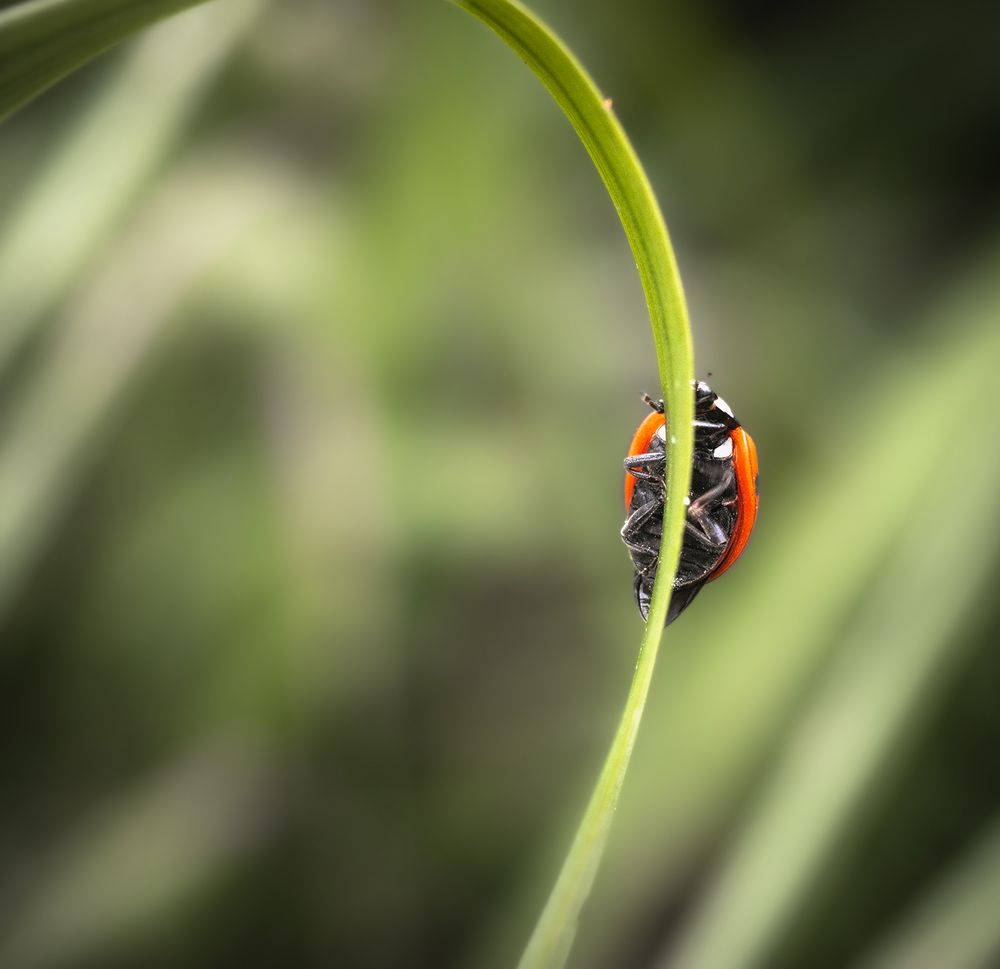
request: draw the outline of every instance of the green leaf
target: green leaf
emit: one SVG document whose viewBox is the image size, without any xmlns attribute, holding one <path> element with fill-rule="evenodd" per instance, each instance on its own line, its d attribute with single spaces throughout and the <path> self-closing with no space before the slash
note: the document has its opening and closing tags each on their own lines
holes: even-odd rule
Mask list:
<svg viewBox="0 0 1000 969">
<path fill-rule="evenodd" d="M 648 306 L 664 398 L 671 427 L 667 448 L 667 499 L 659 567 L 649 616 L 628 698 L 610 750 L 561 871 L 520 963 L 522 969 L 562 966 L 566 961 L 581 911 L 592 886 L 604 848 L 645 705 L 669 603 L 669 597 L 681 547 L 685 516 L 684 498 L 689 490 L 693 442 L 693 354 L 686 306 L 675 259 L 662 216 L 645 172 L 607 100 L 564 44 L 523 6 L 511 0 L 455 0 L 456 4 L 479 18 L 500 36 L 538 76 L 571 123 L 593 161 L 618 212 L 635 259 Z"/>
<path fill-rule="evenodd" d="M 30 0 L 0 12 L 0 120 L 74 70 L 130 35 L 159 20 L 183 9 L 194 6 L 204 0 Z"/>
</svg>

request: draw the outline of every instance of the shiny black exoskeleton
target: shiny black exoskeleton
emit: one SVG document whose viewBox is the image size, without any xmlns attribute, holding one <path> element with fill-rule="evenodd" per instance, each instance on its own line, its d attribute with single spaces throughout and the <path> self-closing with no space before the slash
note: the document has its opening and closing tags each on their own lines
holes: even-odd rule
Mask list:
<svg viewBox="0 0 1000 969">
<path fill-rule="evenodd" d="M 686 528 L 667 618 L 668 625 L 690 604 L 721 561 L 736 523 L 737 509 L 737 485 L 733 470 L 731 433 L 740 426 L 725 403 L 702 380 L 695 384 L 694 451 Z M 625 459 L 625 470 L 636 479 L 621 535 L 635 567 L 634 589 L 638 606 L 644 620 L 648 613 L 659 555 L 666 495 L 665 474 L 665 428 L 664 424 L 655 433 L 643 453 L 633 454 Z M 646 401 L 656 412 L 663 413 L 663 403 L 645 396 Z"/>
</svg>

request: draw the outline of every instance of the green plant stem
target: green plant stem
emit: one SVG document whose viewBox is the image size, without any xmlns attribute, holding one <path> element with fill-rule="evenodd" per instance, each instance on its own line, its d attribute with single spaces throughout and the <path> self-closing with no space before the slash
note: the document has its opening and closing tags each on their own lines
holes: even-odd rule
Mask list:
<svg viewBox="0 0 1000 969">
<path fill-rule="evenodd" d="M 615 737 L 562 869 L 520 962 L 521 969 L 548 969 L 565 964 L 580 914 L 595 877 L 639 727 L 656 660 L 681 547 L 685 515 L 683 499 L 689 491 L 693 441 L 693 354 L 686 306 L 675 259 L 663 218 L 645 173 L 608 101 L 562 42 L 524 7 L 513 0 L 452 0 L 487 24 L 519 55 L 543 83 L 575 129 L 600 174 L 619 215 L 634 256 L 647 301 L 663 393 L 671 429 L 667 444 L 667 496 L 659 565 L 649 615 L 627 701 Z"/>
</svg>

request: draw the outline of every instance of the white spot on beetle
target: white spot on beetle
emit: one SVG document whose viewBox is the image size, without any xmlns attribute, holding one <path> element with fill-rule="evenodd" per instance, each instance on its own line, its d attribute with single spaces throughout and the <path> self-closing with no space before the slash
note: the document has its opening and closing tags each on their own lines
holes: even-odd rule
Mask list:
<svg viewBox="0 0 1000 969">
<path fill-rule="evenodd" d="M 717 458 L 723 459 L 731 457 L 733 453 L 733 443 L 731 438 L 727 438 L 725 441 L 713 450 L 713 456 Z"/>
<path fill-rule="evenodd" d="M 665 425 L 660 425 L 657 429 L 654 436 L 661 441 L 665 441 Z"/>
<path fill-rule="evenodd" d="M 717 397 L 714 403 L 715 407 L 721 410 L 729 416 L 734 418 L 734 415 L 731 409 L 725 400 L 720 397 Z"/>
</svg>

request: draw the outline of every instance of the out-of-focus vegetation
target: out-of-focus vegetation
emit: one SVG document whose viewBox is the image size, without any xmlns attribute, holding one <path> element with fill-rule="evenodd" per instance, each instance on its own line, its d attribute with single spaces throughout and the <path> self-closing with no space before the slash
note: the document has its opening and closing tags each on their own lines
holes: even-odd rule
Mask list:
<svg viewBox="0 0 1000 969">
<path fill-rule="evenodd" d="M 299 965 L 500 967 L 514 962 L 556 870 L 621 708 L 641 630 L 619 541 L 621 456 L 656 374 L 641 293 L 615 216 L 573 134 L 532 78 L 488 35 L 447 4 L 356 0 L 218 1 L 167 22 L 83 70 L 3 124 L 0 160 L 0 637 L 2 660 L 0 966 L 19 967 Z M 1000 464 L 992 439 L 1000 349 L 997 14 L 972 6 L 960 16 L 884 4 L 773 8 L 767 16 L 738 4 L 537 1 L 609 92 L 662 197 L 693 311 L 697 364 L 753 433 L 761 454 L 762 515 L 746 557 L 670 628 L 609 850 L 570 965 L 582 968 L 986 967 L 997 959 L 998 687 Z"/>
<path fill-rule="evenodd" d="M 4 118 L 50 86 L 132 34 L 172 14 L 198 4 L 200 0 L 0 0 L 0 119 Z"/>
</svg>

